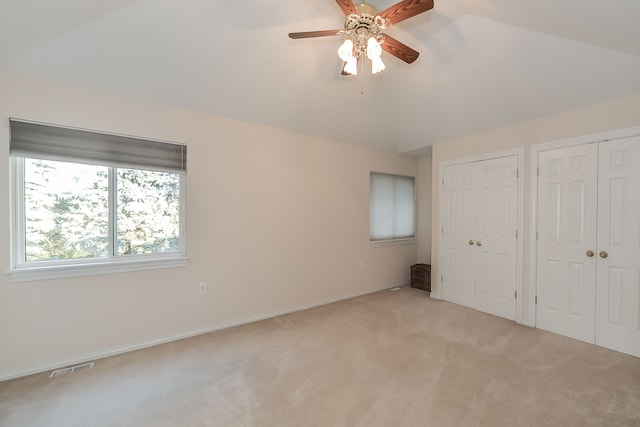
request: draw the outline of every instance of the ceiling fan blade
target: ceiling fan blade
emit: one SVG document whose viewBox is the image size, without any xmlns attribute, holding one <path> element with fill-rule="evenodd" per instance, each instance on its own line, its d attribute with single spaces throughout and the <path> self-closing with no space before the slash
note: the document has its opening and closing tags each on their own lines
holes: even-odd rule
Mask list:
<svg viewBox="0 0 640 427">
<path fill-rule="evenodd" d="M 382 43 L 380 45 L 382 49 L 409 64 L 413 63 L 419 56 L 419 52 L 418 52 L 404 44 L 389 36 L 384 34 L 384 38 Z"/>
<path fill-rule="evenodd" d="M 315 31 L 301 32 L 289 33 L 289 37 L 293 39 L 309 38 L 316 37 L 332 36 L 339 35 L 344 31 L 342 30 L 323 30 L 319 31 Z"/>
<path fill-rule="evenodd" d="M 386 9 L 379 13 L 379 16 L 385 19 L 386 23 L 386 28 L 390 26 L 424 12 L 428 11 L 434 7 L 434 0 L 404 0 Z"/>
<path fill-rule="evenodd" d="M 338 5 L 345 14 L 346 15 L 355 14 L 359 14 L 359 13 L 353 1 L 354 0 L 336 0 L 336 1 Z"/>
</svg>

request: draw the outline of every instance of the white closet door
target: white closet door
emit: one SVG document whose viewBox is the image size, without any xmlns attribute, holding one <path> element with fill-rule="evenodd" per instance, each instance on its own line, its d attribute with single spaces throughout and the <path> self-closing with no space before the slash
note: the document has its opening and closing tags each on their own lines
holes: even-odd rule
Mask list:
<svg viewBox="0 0 640 427">
<path fill-rule="evenodd" d="M 598 253 L 596 324 L 596 344 L 640 357 L 640 137 L 599 143 L 598 230 Z"/>
<path fill-rule="evenodd" d="M 473 179 L 475 167 L 474 163 L 446 166 L 443 171 L 443 224 L 442 244 L 443 266 L 441 270 L 443 278 L 443 296 L 445 300 L 470 307 L 475 307 L 475 290 L 474 286 L 475 272 L 474 252 L 475 248 L 475 217 L 469 214 L 474 210 L 473 201 Z M 469 241 L 474 241 L 470 246 Z"/>
<path fill-rule="evenodd" d="M 588 342 L 594 343 L 596 266 L 598 257 L 587 251 L 596 252 L 597 190 L 597 143 L 547 151 L 539 153 L 538 202 L 537 285 L 537 327 Z"/>
<path fill-rule="evenodd" d="M 442 254 L 443 298 L 448 301 L 474 308 L 488 313 L 515 320 L 516 311 L 515 292 L 517 281 L 517 217 L 518 213 L 517 174 L 518 156 L 504 157 L 448 166 L 443 169 L 443 207 Z"/>
<path fill-rule="evenodd" d="M 478 162 L 475 175 L 477 201 L 472 213 L 476 218 L 475 237 L 476 241 L 475 256 L 476 271 L 475 280 L 476 309 L 513 320 L 516 314 L 515 297 L 517 278 L 517 211 L 517 156 L 511 156 Z"/>
</svg>

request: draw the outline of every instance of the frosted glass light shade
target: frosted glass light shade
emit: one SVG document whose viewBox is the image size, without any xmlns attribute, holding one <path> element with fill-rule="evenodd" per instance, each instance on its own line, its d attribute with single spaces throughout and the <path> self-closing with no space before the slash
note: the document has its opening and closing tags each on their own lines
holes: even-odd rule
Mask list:
<svg viewBox="0 0 640 427">
<path fill-rule="evenodd" d="M 385 69 L 385 65 L 381 59 L 382 48 L 381 47 L 375 38 L 372 37 L 368 39 L 367 46 L 367 56 L 372 62 L 372 73 L 375 74 Z"/>
<path fill-rule="evenodd" d="M 348 39 L 346 39 L 343 44 L 339 47 L 338 51 L 338 55 L 340 59 L 344 61 L 349 62 L 349 59 L 353 58 L 353 44 L 352 40 Z"/>
</svg>

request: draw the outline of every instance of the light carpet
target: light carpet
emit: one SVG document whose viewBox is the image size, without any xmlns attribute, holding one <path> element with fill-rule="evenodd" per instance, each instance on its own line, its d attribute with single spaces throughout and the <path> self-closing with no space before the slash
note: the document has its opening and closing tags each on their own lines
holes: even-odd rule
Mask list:
<svg viewBox="0 0 640 427">
<path fill-rule="evenodd" d="M 95 368 L 50 379 L 46 373 L 0 383 L 0 426 L 13 426 L 464 426 L 640 426 L 640 359 L 529 327 L 463 307 L 428 298 L 425 291 L 404 287 L 399 292 L 386 291 L 96 361 Z"/>
</svg>

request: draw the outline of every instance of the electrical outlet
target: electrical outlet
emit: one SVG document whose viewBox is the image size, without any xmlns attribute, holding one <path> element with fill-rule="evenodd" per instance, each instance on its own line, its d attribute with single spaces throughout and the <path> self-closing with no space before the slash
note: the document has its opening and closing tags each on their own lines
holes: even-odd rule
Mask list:
<svg viewBox="0 0 640 427">
<path fill-rule="evenodd" d="M 206 282 L 200 282 L 199 285 L 199 290 L 200 294 L 202 294 L 206 293 L 207 289 L 206 288 Z"/>
</svg>

